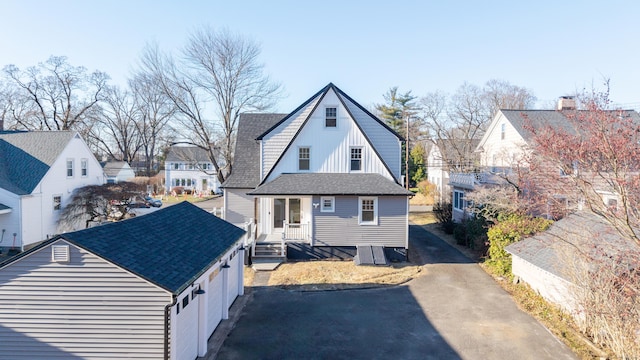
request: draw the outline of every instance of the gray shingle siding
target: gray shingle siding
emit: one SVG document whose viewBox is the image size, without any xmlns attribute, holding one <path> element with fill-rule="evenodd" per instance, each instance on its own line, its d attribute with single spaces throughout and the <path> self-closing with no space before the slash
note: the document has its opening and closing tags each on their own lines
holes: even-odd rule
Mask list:
<svg viewBox="0 0 640 360">
<path fill-rule="evenodd" d="M 335 212 L 321 212 L 319 207 L 313 210 L 314 221 L 313 226 L 314 246 L 354 246 L 361 244 L 379 245 L 389 247 L 407 247 L 406 236 L 408 231 L 406 214 L 408 197 L 378 197 L 378 225 L 358 225 L 358 210 L 359 202 L 357 196 L 335 196 Z M 313 196 L 313 203 L 320 203 L 321 196 Z"/>
</svg>

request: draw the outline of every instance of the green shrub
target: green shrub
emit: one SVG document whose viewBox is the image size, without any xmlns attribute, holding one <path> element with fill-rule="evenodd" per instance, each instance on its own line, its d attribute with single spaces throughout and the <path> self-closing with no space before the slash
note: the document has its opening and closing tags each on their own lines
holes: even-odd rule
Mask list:
<svg viewBox="0 0 640 360">
<path fill-rule="evenodd" d="M 485 246 L 487 235 L 487 221 L 479 214 L 475 215 L 477 216 L 466 219 L 461 223 L 456 226 L 453 232 L 454 237 L 458 245 L 463 245 L 472 249 L 481 249 Z"/>
<path fill-rule="evenodd" d="M 516 214 L 498 217 L 498 222 L 488 230 L 487 234 L 489 245 L 489 257 L 487 264 L 495 270 L 497 274 L 504 276 L 511 276 L 511 257 L 504 249 L 507 245 L 520 241 L 523 237 L 527 237 L 533 235 L 538 232 L 546 230 L 551 225 L 552 221 L 540 218 Z"/>
</svg>

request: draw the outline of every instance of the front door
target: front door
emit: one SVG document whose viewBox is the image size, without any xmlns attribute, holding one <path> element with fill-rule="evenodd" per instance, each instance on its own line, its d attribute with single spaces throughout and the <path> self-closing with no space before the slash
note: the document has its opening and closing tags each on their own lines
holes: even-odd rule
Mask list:
<svg viewBox="0 0 640 360">
<path fill-rule="evenodd" d="M 274 229 L 283 229 L 283 222 L 285 221 L 286 211 L 286 199 L 282 198 L 275 198 L 273 208 L 273 225 Z"/>
</svg>

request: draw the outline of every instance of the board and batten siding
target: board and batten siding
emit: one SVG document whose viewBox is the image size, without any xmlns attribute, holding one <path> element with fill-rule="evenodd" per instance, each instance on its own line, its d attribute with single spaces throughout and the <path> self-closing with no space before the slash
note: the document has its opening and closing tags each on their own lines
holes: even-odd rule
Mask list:
<svg viewBox="0 0 640 360">
<path fill-rule="evenodd" d="M 389 247 L 407 248 L 407 242 L 407 197 L 397 196 L 378 197 L 378 225 L 358 225 L 358 213 L 359 201 L 357 196 L 335 196 L 335 212 L 322 212 L 318 207 L 313 210 L 314 219 L 313 228 L 314 246 L 355 246 L 359 244 L 378 245 Z M 320 203 L 320 196 L 313 197 L 313 203 Z"/>
<path fill-rule="evenodd" d="M 280 161 L 266 180 L 271 181 L 283 173 L 309 172 L 314 173 L 350 173 L 351 147 L 357 147 L 362 149 L 362 169 L 357 173 L 377 173 L 393 181 L 395 175 L 389 172 L 383 162 L 365 136 L 342 105 L 333 91 L 329 91 L 321 103 L 309 119 Z M 298 166 L 298 151 L 299 147 L 310 147 L 310 166 L 308 171 L 299 171 Z M 326 106 L 337 106 L 337 125 L 334 129 L 325 127 L 325 110 Z M 382 148 L 395 147 L 399 152 L 400 146 L 394 135 L 385 130 L 387 135 L 384 146 L 380 140 Z M 368 122 L 375 122 L 375 119 L 368 118 Z"/>
<path fill-rule="evenodd" d="M 255 197 L 247 194 L 254 189 L 244 189 L 224 188 L 224 200 L 225 204 L 224 209 L 225 214 L 223 219 L 237 226 L 241 227 L 251 219 L 255 217 L 254 202 Z"/>
<path fill-rule="evenodd" d="M 0 359 L 114 359 L 158 359 L 164 357 L 164 307 L 172 301 L 169 293 L 79 248 L 60 240 L 2 268 L 0 272 Z M 51 245 L 69 245 L 70 261 L 66 263 L 52 262 Z"/>
<path fill-rule="evenodd" d="M 294 114 L 283 123 L 263 138 L 261 144 L 262 173 L 261 178 L 264 178 L 269 172 L 299 129 L 310 113 L 314 108 L 319 98 L 316 98 L 305 107 Z"/>
<path fill-rule="evenodd" d="M 361 109 L 347 99 L 345 100 L 347 107 L 372 144 L 380 155 L 382 159 L 388 166 L 396 180 L 401 181 L 401 149 L 400 140 L 385 127 L 373 119 Z"/>
</svg>

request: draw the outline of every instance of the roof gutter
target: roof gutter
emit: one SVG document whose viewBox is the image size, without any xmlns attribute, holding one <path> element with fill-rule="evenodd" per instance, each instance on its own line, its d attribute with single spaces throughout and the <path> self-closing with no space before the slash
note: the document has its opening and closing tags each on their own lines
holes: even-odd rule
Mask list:
<svg viewBox="0 0 640 360">
<path fill-rule="evenodd" d="M 171 303 L 166 305 L 164 310 L 165 314 L 164 325 L 164 360 L 170 360 L 169 347 L 169 328 L 171 309 L 177 302 L 177 296 L 173 293 L 172 298 L 173 298 Z"/>
</svg>

